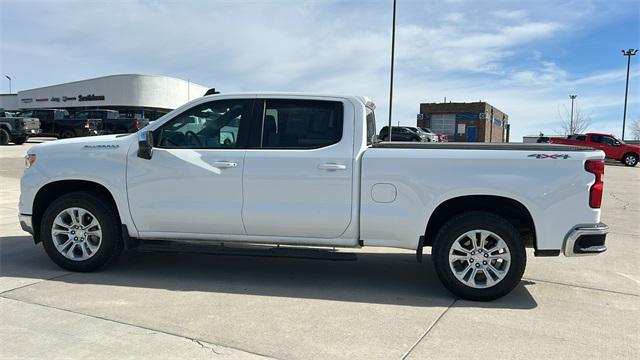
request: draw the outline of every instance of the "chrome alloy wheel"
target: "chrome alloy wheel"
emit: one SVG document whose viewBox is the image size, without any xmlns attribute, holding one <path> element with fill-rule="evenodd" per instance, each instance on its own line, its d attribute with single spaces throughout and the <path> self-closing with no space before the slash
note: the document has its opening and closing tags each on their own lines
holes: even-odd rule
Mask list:
<svg viewBox="0 0 640 360">
<path fill-rule="evenodd" d="M 462 283 L 467 286 L 474 288 L 488 288 L 494 286 L 505 278 L 509 270 L 511 259 L 509 248 L 503 239 L 496 234 L 490 231 L 477 229 L 466 232 L 457 238 L 453 243 L 449 251 L 449 265 L 455 277 Z"/>
<path fill-rule="evenodd" d="M 54 219 L 51 231 L 51 236 L 56 249 L 61 254 L 68 259 L 75 261 L 81 261 L 89 259 L 96 254 L 101 244 L 102 238 L 102 232 L 100 223 L 92 213 L 84 209 L 77 207 L 72 207 L 61 211 Z"/>
<path fill-rule="evenodd" d="M 634 166 L 637 162 L 638 161 L 636 157 L 637 156 L 631 155 L 627 155 L 629 156 L 626 156 L 624 161 L 627 166 Z"/>
</svg>

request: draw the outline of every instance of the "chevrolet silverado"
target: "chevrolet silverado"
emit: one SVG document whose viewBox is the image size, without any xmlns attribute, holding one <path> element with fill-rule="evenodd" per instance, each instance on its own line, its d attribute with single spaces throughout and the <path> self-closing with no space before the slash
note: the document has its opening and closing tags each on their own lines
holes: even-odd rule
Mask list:
<svg viewBox="0 0 640 360">
<path fill-rule="evenodd" d="M 36 243 L 42 242 L 49 257 L 61 267 L 75 271 L 93 271 L 115 259 L 121 251 L 146 244 L 195 244 L 212 247 L 240 243 L 262 246 L 352 248 L 370 246 L 412 249 L 420 262 L 424 247 L 431 247 L 431 257 L 438 277 L 451 292 L 465 299 L 491 300 L 509 293 L 520 281 L 526 265 L 526 247 L 534 248 L 534 256 L 563 256 L 594 255 L 604 252 L 608 227 L 600 222 L 604 164 L 602 151 L 581 147 L 547 144 L 418 143 L 378 142 L 373 103 L 365 97 L 271 93 L 211 95 L 196 99 L 173 111 L 134 134 L 69 139 L 35 145 L 26 156 L 19 203 L 19 219 L 23 229 L 32 234 Z"/>
</svg>

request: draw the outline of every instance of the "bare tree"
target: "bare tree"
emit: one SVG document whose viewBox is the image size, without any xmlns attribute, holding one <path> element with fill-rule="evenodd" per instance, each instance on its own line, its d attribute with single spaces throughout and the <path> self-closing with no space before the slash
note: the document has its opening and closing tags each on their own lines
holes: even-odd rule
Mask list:
<svg viewBox="0 0 640 360">
<path fill-rule="evenodd" d="M 562 112 L 559 107 L 558 113 L 560 120 L 560 132 L 566 135 L 581 133 L 585 132 L 590 126 L 592 122 L 590 117 L 583 112 L 577 105 L 574 108 L 573 117 L 573 121 L 571 121 L 571 114 L 569 110 L 566 106 L 563 106 Z"/>
<path fill-rule="evenodd" d="M 632 121 L 631 126 L 631 130 L 635 141 L 636 140 L 640 140 L 640 120 L 638 119 L 636 119 Z"/>
</svg>

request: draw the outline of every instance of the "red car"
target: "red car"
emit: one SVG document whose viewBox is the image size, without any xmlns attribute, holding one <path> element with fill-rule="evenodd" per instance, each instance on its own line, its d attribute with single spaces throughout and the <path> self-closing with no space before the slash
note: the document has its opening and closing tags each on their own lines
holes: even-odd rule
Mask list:
<svg viewBox="0 0 640 360">
<path fill-rule="evenodd" d="M 548 138 L 549 143 L 583 146 L 595 148 L 604 151 L 606 158 L 618 160 L 622 162 L 626 166 L 632 167 L 637 165 L 640 157 L 640 146 L 625 143 L 622 141 L 609 134 L 592 133 L 578 134 L 570 135 L 565 138 Z"/>
</svg>

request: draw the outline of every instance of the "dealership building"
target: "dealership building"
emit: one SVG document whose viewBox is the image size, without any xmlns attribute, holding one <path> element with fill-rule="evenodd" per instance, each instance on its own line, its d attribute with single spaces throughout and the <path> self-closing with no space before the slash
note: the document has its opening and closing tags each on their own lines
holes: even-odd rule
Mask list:
<svg viewBox="0 0 640 360">
<path fill-rule="evenodd" d="M 175 78 L 162 76 L 131 74 L 119 74 L 77 81 L 20 91 L 16 94 L 0 94 L 0 108 L 10 111 L 48 108 L 65 109 L 71 113 L 82 110 L 95 109 L 105 109 L 118 110 L 122 117 L 138 117 L 153 120 L 184 104 L 189 101 L 204 95 L 208 88 L 191 82 Z"/>
<path fill-rule="evenodd" d="M 510 126 L 508 122 L 508 115 L 489 104 L 485 102 L 479 101 L 480 102 L 460 103 L 447 102 L 439 103 L 421 103 L 419 113 L 417 116 L 417 126 L 421 127 L 430 128 L 433 132 L 446 134 L 449 141 L 464 142 L 508 142 L 509 138 Z"/>
</svg>

